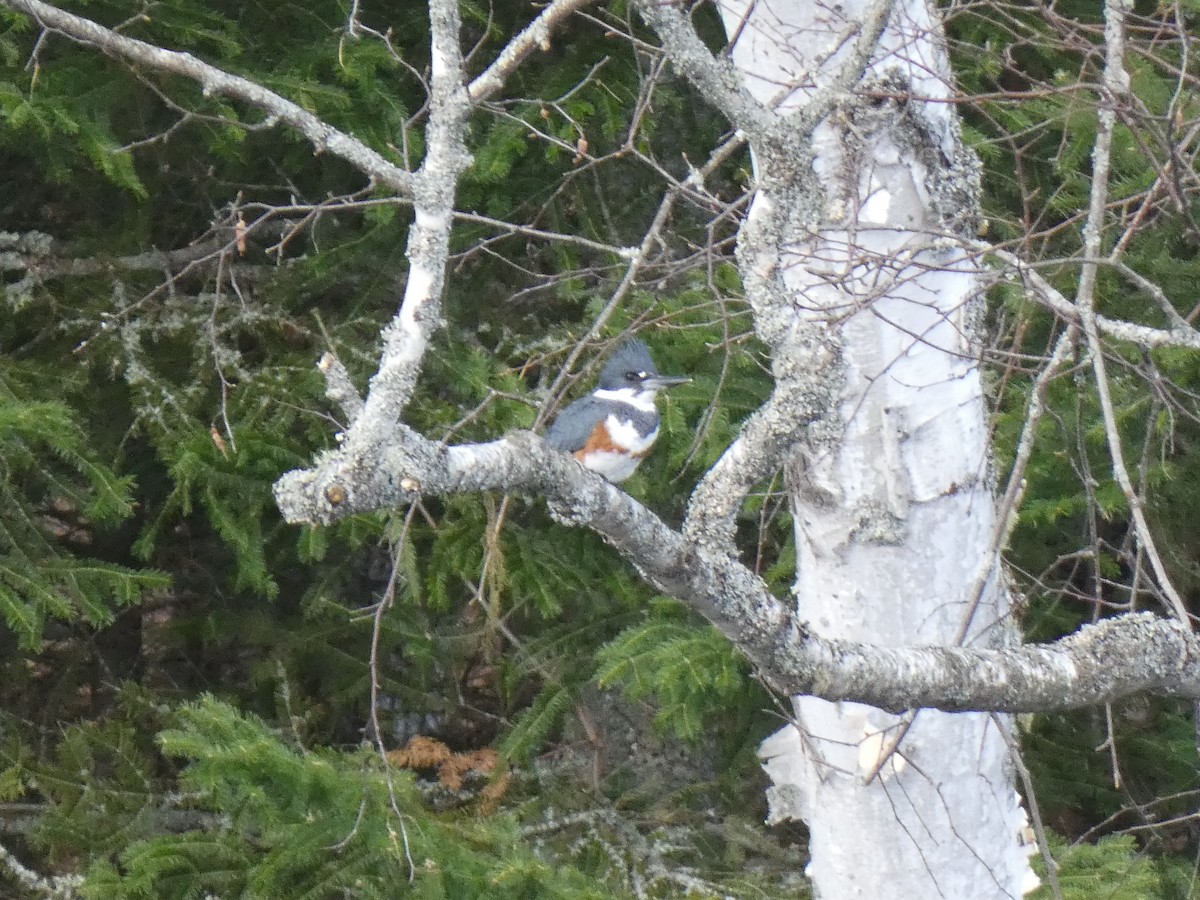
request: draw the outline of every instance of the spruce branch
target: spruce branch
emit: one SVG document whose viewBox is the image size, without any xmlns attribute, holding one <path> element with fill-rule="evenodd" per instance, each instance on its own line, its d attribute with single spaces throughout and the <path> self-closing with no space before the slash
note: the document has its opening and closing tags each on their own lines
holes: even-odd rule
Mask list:
<svg viewBox="0 0 1200 900">
<path fill-rule="evenodd" d="M 391 162 L 359 140 L 339 130 L 297 104 L 253 81 L 234 75 L 200 60 L 188 53 L 168 50 L 120 34 L 86 18 L 72 14 L 40 0 L 0 0 L 7 7 L 30 16 L 45 30 L 61 34 L 76 42 L 93 46 L 111 56 L 188 78 L 198 83 L 206 94 L 224 95 L 243 101 L 267 114 L 269 119 L 289 125 L 305 136 L 318 153 L 327 152 L 345 160 L 378 183 L 407 196 L 413 192 L 413 174 Z"/>
</svg>

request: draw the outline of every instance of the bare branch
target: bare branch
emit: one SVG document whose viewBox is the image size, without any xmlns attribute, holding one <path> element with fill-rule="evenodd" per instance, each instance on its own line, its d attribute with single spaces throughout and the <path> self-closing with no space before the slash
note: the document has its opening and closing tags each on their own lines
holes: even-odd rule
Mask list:
<svg viewBox="0 0 1200 900">
<path fill-rule="evenodd" d="M 485 444 L 444 446 L 398 424 L 391 436 L 364 456 L 347 446 L 328 455 L 316 469 L 290 472 L 276 483 L 275 498 L 287 521 L 324 525 L 351 514 L 400 507 L 421 497 L 490 491 L 535 491 L 544 495 L 563 522 L 590 527 L 605 538 L 658 588 L 684 601 L 707 618 L 749 658 L 773 687 L 789 694 L 809 694 L 832 700 L 851 700 L 890 710 L 931 707 L 947 710 L 1048 711 L 1093 704 L 1143 690 L 1200 698 L 1200 644 L 1181 624 L 1144 613 L 1103 620 L 1053 644 L 982 650 L 964 647 L 891 648 L 821 638 L 809 631 L 754 573 L 722 552 L 713 552 L 674 531 L 638 502 L 527 431 Z"/>
<path fill-rule="evenodd" d="M 968 594 L 970 601 L 955 640 L 956 645 L 967 640 L 975 616 L 985 597 L 988 584 L 1002 564 L 1002 555 L 1016 526 L 1028 483 L 1025 476 L 1035 446 L 1038 430 L 1045 407 L 1046 392 L 1078 336 L 1078 330 L 1072 325 L 1061 335 L 1042 371 L 1035 380 L 1030 391 L 1027 411 L 1006 487 L 997 509 L 997 520 L 988 552 L 982 562 Z"/>
<path fill-rule="evenodd" d="M 327 352 L 321 358 L 317 367 L 326 380 L 326 397 L 338 405 L 351 425 L 362 412 L 363 401 L 344 366 L 336 356 Z"/>
<path fill-rule="evenodd" d="M 1186 606 L 1172 583 L 1146 520 L 1142 497 L 1135 489 L 1127 467 L 1109 387 L 1106 365 L 1094 308 L 1094 292 L 1098 266 L 1093 260 L 1099 256 L 1103 233 L 1117 99 L 1128 92 L 1129 76 L 1124 67 L 1125 39 L 1125 14 L 1131 6 L 1128 0 L 1106 0 L 1104 95 L 1098 113 L 1098 132 L 1093 154 L 1093 169 L 1089 208 L 1084 229 L 1084 262 L 1081 269 L 1076 305 L 1088 345 L 1112 464 L 1113 475 L 1124 495 L 1137 532 L 1138 539 L 1148 558 L 1162 592 L 1168 600 L 1172 610 L 1186 627 L 1191 628 L 1191 618 Z"/>
<path fill-rule="evenodd" d="M 470 83 L 468 93 L 472 101 L 477 103 L 495 93 L 509 76 L 536 47 L 547 51 L 550 46 L 550 35 L 555 26 L 576 11 L 589 5 L 596 0 L 553 0 L 534 21 L 508 43 L 489 67 Z"/>
<path fill-rule="evenodd" d="M 59 248 L 49 236 L 35 232 L 21 235 L 0 232 L 0 272 L 26 272 L 40 281 L 60 277 L 73 277 L 94 275 L 112 271 L 171 271 L 198 261 L 208 259 L 233 247 L 232 240 L 211 240 L 201 241 L 179 249 L 167 251 L 152 250 L 130 256 L 114 257 L 63 258 L 58 255 Z"/>
<path fill-rule="evenodd" d="M 737 71 L 728 59 L 714 58 L 702 42 L 682 10 L 674 4 L 650 0 L 639 0 L 637 7 L 644 20 L 657 32 L 672 62 L 696 88 L 737 127 L 756 139 L 764 139 L 771 133 L 777 117 L 751 95 Z"/>
<path fill-rule="evenodd" d="M 199 83 L 205 93 L 233 97 L 267 113 L 269 119 L 291 125 L 308 139 L 318 153 L 327 152 L 345 160 L 368 177 L 405 195 L 412 191 L 412 174 L 391 162 L 359 140 L 340 131 L 298 105 L 252 81 L 233 75 L 199 60 L 190 54 L 163 49 L 119 34 L 90 20 L 67 12 L 39 0 L 0 0 L 5 6 L 32 16 L 42 27 L 61 34 L 72 40 L 96 47 L 109 55 L 189 78 Z"/>
<path fill-rule="evenodd" d="M 429 338 L 440 325 L 440 313 L 457 180 L 471 161 L 465 142 L 466 118 L 471 108 L 463 82 L 463 59 L 459 40 L 460 22 L 456 0 L 430 0 L 431 44 L 431 94 L 426 157 L 412 179 L 415 219 L 409 231 L 406 253 L 409 266 L 404 296 L 399 312 L 383 331 L 383 348 L 378 371 L 373 375 L 363 410 L 347 436 L 347 445 L 369 448 L 381 443 L 397 422 L 412 393 Z"/>
<path fill-rule="evenodd" d="M 1200 350 L 1200 333 L 1189 326 L 1164 329 L 1120 320 L 1093 313 L 1096 328 L 1100 334 L 1148 348 L 1173 347 Z M 1003 261 L 1019 275 L 1034 298 L 1069 323 L 1082 328 L 1082 315 L 1080 309 L 1040 274 L 1035 267 L 1011 252 L 980 244 L 974 248 Z"/>
<path fill-rule="evenodd" d="M 506 232 L 511 235 L 521 235 L 554 242 L 570 244 L 603 253 L 612 254 L 624 259 L 631 259 L 638 253 L 634 248 L 614 246 L 589 239 L 578 235 L 547 231 L 542 229 L 508 222 L 491 217 L 463 211 L 455 211 L 454 215 L 457 220 L 485 225 L 492 228 Z"/>
</svg>

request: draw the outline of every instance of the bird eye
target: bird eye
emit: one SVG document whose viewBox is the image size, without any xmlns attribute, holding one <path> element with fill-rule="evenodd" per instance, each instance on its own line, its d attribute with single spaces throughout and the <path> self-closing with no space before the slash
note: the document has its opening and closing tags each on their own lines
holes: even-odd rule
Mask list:
<svg viewBox="0 0 1200 900">
<path fill-rule="evenodd" d="M 633 383 L 641 382 L 641 373 L 630 371 L 625 373 L 624 377 L 626 381 Z"/>
</svg>

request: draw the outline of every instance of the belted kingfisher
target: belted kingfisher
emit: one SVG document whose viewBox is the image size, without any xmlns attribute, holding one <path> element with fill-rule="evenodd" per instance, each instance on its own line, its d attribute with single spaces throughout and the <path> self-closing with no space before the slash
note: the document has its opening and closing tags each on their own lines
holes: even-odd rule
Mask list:
<svg viewBox="0 0 1200 900">
<path fill-rule="evenodd" d="M 566 407 L 553 422 L 545 436 L 549 444 L 557 449 L 570 453 L 586 467 L 615 483 L 623 481 L 632 475 L 657 438 L 660 419 L 655 402 L 657 390 L 688 382 L 691 378 L 659 374 L 645 344 L 638 340 L 629 340 L 619 348 L 602 370 L 596 391 Z"/>
</svg>

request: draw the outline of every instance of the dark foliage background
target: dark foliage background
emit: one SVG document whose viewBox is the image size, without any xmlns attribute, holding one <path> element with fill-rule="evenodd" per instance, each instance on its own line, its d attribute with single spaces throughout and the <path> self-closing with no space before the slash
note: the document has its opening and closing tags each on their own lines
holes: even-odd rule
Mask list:
<svg viewBox="0 0 1200 900">
<path fill-rule="evenodd" d="M 754 747 L 781 722 L 783 711 L 726 643 L 673 599 L 657 597 L 595 535 L 554 526 L 539 503 L 521 496 L 456 498 L 313 530 L 283 526 L 270 498 L 272 481 L 331 443 L 337 429 L 314 361 L 332 349 L 363 385 L 404 282 L 407 206 L 255 112 L 175 78 L 124 66 L 0 8 L 0 614 L 0 843 L 39 872 L 82 875 L 85 897 L 291 896 L 607 897 L 702 888 L 739 896 L 798 896 L 803 833 L 767 829 Z M 770 389 L 732 261 L 732 240 L 749 184 L 749 159 L 736 151 L 708 179 L 712 203 L 674 199 L 631 289 L 611 304 L 629 264 L 612 249 L 639 245 L 673 185 L 728 137 L 724 122 L 666 68 L 624 3 L 614 2 L 578 19 L 475 115 L 442 331 L 408 419 L 425 433 L 470 441 L 524 427 L 585 388 L 606 348 L 635 330 L 651 344 L 660 367 L 695 379 L 671 394 L 656 452 L 625 487 L 669 520 L 679 521 L 690 489 Z M 984 163 L 989 239 L 1010 244 L 1068 290 L 1089 183 L 1100 28 L 1096 4 L 957 3 L 948 21 L 970 141 Z M 419 3 L 369 3 L 353 35 L 341 4 L 160 2 L 147 6 L 104 0 L 79 7 L 88 17 L 259 81 L 404 164 L 421 158 L 428 27 Z M 1189 896 L 1197 773 L 1188 711 L 1161 700 L 1132 699 L 1116 707 L 1023 722 L 1042 812 L 1057 832 L 1071 896 Z M 1010 563 L 1029 637 L 1044 640 L 1111 611 L 1150 605 L 1088 381 L 1075 368 L 1053 383 Z M 1179 30 L 1195 9 L 1142 4 L 1133 41 L 1134 86 L 1115 156 L 1113 242 L 1129 229 L 1127 261 L 1191 317 L 1197 267 L 1193 73 Z M 1111 347 L 1121 424 L 1174 574 L 1192 599 L 1197 591 L 1197 358 L 1191 353 Z M 1025 416 L 1031 382 L 1060 325 L 1006 284 L 989 299 L 998 473 L 1003 477 Z M 784 595 L 795 559 L 786 499 L 771 480 L 744 509 L 739 536 L 745 556 Z M 462 5 L 476 72 L 535 12 L 520 0 Z M 1104 274 L 1102 311 L 1159 325 L 1163 315 L 1118 274 Z M 604 325 L 564 382 L 555 380 L 598 316 Z M 24 889 L 1 865 L 4 890 Z"/>
</svg>

